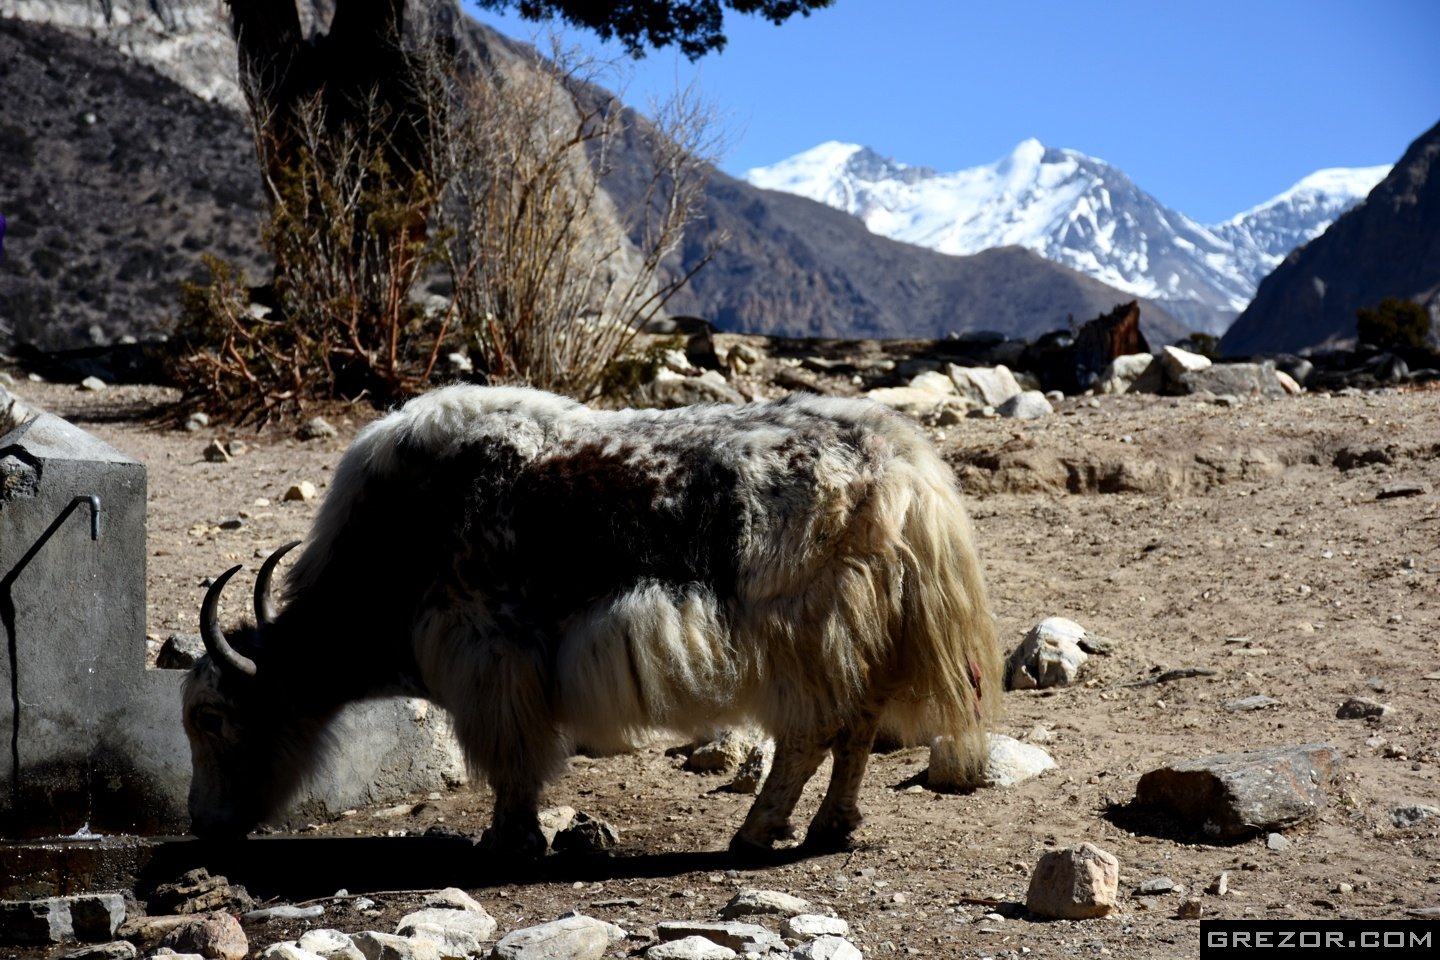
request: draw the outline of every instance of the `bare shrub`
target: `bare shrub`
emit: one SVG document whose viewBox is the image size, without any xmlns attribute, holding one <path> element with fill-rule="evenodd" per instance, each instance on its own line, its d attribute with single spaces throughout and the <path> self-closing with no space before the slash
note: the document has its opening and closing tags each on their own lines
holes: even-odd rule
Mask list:
<svg viewBox="0 0 1440 960">
<path fill-rule="evenodd" d="M 187 345 L 174 370 L 191 397 L 239 419 L 297 412 L 307 400 L 368 395 L 382 404 L 402 399 L 434 382 L 437 358 L 459 348 L 472 354 L 478 380 L 533 385 L 590 400 L 638 331 L 697 270 L 662 270 L 662 264 L 678 247 L 703 191 L 713 144 L 709 114 L 687 92 L 645 122 L 590 82 L 590 69 L 558 54 L 458 68 L 436 45 L 408 55 L 412 117 L 396 118 L 393 107 L 376 95 L 336 116 L 318 95 L 289 104 L 282 113 L 253 88 L 248 100 L 271 209 L 263 240 L 276 261 L 272 283 L 259 304 L 250 302 L 244 277 L 214 260 L 210 285 L 185 290 L 182 331 Z M 645 170 L 625 169 L 632 205 L 621 211 L 603 187 L 622 136 L 644 148 L 625 155 L 646 157 Z M 447 278 L 451 296 L 444 310 L 422 310 L 415 291 L 438 276 Z M 419 149 L 396 149 L 395 140 L 418 135 Z"/>
</svg>

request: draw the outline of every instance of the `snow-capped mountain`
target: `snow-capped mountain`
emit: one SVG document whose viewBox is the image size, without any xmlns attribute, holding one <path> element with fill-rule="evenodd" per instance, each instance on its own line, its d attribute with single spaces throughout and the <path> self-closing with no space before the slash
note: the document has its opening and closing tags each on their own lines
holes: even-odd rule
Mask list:
<svg viewBox="0 0 1440 960">
<path fill-rule="evenodd" d="M 1020 245 L 1122 290 L 1159 301 L 1195 330 L 1220 334 L 1249 302 L 1260 279 L 1294 248 L 1322 232 L 1340 213 L 1359 202 L 1388 173 L 1389 167 L 1320 171 L 1275 198 L 1220 224 L 1207 227 L 1164 205 L 1136 186 L 1121 169 L 1076 151 L 1050 148 L 1031 138 L 995 163 L 950 173 L 905 165 L 858 145 L 829 142 L 774 165 L 750 170 L 745 177 L 754 185 L 808 197 L 858 216 L 872 232 L 951 254 L 971 254 L 997 246 Z"/>
</svg>

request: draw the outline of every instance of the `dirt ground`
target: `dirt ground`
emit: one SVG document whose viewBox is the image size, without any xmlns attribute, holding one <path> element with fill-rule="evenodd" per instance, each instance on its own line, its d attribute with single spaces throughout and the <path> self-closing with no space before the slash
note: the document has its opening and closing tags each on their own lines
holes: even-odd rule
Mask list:
<svg viewBox="0 0 1440 960">
<path fill-rule="evenodd" d="M 1320 394 L 1228 405 L 1202 399 L 1128 396 L 1068 399 L 1043 421 L 969 420 L 931 432 L 967 490 L 1002 641 L 1009 650 L 1043 617 L 1065 615 L 1116 644 L 1111 655 L 1091 658 L 1075 687 L 1008 694 L 1001 732 L 1044 744 L 1059 768 L 1015 787 L 944 796 L 912 786 L 928 759 L 922 748 L 875 755 L 863 794 L 867 816 L 857 850 L 752 869 L 715 857 L 714 868 L 650 877 L 503 884 L 472 891 L 507 931 L 578 909 L 636 932 L 667 919 L 711 919 L 739 887 L 785 891 L 846 919 L 865 955 L 1195 957 L 1199 926 L 1174 917 L 1182 898 L 1200 897 L 1205 917 L 1391 918 L 1440 903 L 1440 818 L 1404 830 L 1391 825 L 1392 807 L 1440 802 L 1440 390 L 1347 395 Z M 77 423 L 149 467 L 149 633 L 195 632 L 203 579 L 304 534 L 319 502 L 284 502 L 286 488 L 308 479 L 322 492 L 347 441 L 373 414 L 363 407 L 325 411 L 340 436 L 302 443 L 291 430 L 186 432 L 156 421 L 166 395 L 154 388 L 115 387 L 96 394 L 20 379 L 13 392 Z M 1234 845 L 1210 845 L 1130 806 L 1139 775 L 1166 763 L 1210 754 L 1319 741 L 1338 747 L 1342 777 L 1318 818 L 1287 831 L 1288 848 L 1272 849 L 1263 835 Z M 617 856 L 723 850 L 750 798 L 716 790 L 720 779 L 679 771 L 680 761 L 657 749 L 612 759 L 578 759 L 545 798 L 611 822 L 621 831 Z M 1113 918 L 1085 922 L 1031 920 L 1023 909 L 1030 871 L 1043 852 L 1085 841 L 1111 851 L 1121 863 L 1121 908 Z M 421 833 L 437 824 L 478 835 L 489 815 L 486 791 L 474 786 L 401 810 L 362 810 L 316 831 L 335 835 Z M 418 894 L 377 896 L 379 918 L 338 899 L 318 926 L 387 930 Z M 1382 720 L 1337 720 L 1337 706 L 1354 694 L 1393 705 Z M 248 448 L 229 463 L 207 463 L 201 449 L 217 435 L 243 440 Z M 253 947 L 293 937 L 302 929 L 294 921 L 250 929 Z M 1213 667 L 1215 674 L 1134 687 L 1168 668 Z M 1225 702 L 1263 693 L 1279 703 L 1260 712 L 1230 713 Z M 1163 875 L 1185 892 L 1140 895 L 1139 884 Z M 802 823 L 819 799 L 813 784 L 797 813 Z M 1204 892 L 1222 872 L 1229 872 L 1225 896 Z"/>
</svg>

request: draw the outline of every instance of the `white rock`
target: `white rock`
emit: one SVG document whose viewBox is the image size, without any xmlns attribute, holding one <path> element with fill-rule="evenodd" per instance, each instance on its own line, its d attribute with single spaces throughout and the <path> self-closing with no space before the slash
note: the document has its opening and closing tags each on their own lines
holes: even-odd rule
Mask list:
<svg viewBox="0 0 1440 960">
<path fill-rule="evenodd" d="M 324 956 L 301 948 L 297 943 L 292 941 L 274 944 L 266 948 L 260 952 L 260 960 L 328 960 Z"/>
<path fill-rule="evenodd" d="M 538 814 L 540 829 L 548 845 L 553 845 L 556 835 L 569 828 L 577 815 L 577 810 L 573 807 L 566 805 L 541 810 Z"/>
<path fill-rule="evenodd" d="M 1027 909 L 1035 915 L 1063 919 L 1084 919 L 1106 915 L 1116 907 L 1119 873 L 1118 860 L 1111 854 L 1089 843 L 1082 843 L 1078 847 L 1048 852 L 1041 857 L 1032 874 L 1027 897 Z"/>
<path fill-rule="evenodd" d="M 1172 346 L 1164 346 L 1159 356 L 1166 378 L 1177 385 L 1184 374 L 1203 370 L 1212 366 L 1212 361 L 1206 357 Z"/>
<path fill-rule="evenodd" d="M 577 914 L 543 924 L 514 931 L 502 938 L 495 946 L 492 956 L 498 960 L 598 960 L 603 957 L 610 944 L 625 937 L 625 931 L 614 924 Z"/>
<path fill-rule="evenodd" d="M 497 925 L 496 921 L 484 911 L 444 908 L 427 908 L 404 916 L 396 927 L 396 934 L 414 939 L 430 940 L 436 944 L 442 958 L 466 958 L 479 956 L 482 952 L 481 944 L 493 939 Z"/>
<path fill-rule="evenodd" d="M 849 926 L 845 919 L 814 914 L 802 914 L 788 918 L 781 923 L 781 935 L 789 940 L 808 941 L 823 936 L 835 936 L 844 937 L 849 935 Z"/>
<path fill-rule="evenodd" d="M 1033 627 L 1007 660 L 1006 669 L 1007 688 L 1012 689 L 1032 689 L 1067 685 L 1073 682 L 1088 656 L 1079 643 L 1087 637 L 1085 629 L 1073 621 L 1059 617 L 1050 617 Z"/>
<path fill-rule="evenodd" d="M 875 388 L 864 394 L 867 398 L 920 420 L 941 416 L 942 412 L 952 409 L 963 414 L 968 408 L 968 404 L 958 396 L 941 394 L 925 389 L 905 386 Z"/>
<path fill-rule="evenodd" d="M 1096 385 L 1096 392 L 1105 394 L 1142 393 L 1158 393 L 1163 385 L 1163 368 L 1154 354 L 1143 353 L 1117 356 L 1102 374 Z"/>
<path fill-rule="evenodd" d="M 1289 374 L 1281 370 L 1275 370 L 1274 376 L 1286 393 L 1293 396 L 1298 396 L 1305 392 L 1303 387 Z"/>
<path fill-rule="evenodd" d="M 954 382 L 946 374 L 936 371 L 925 371 L 912 378 L 909 383 L 909 387 L 941 395 L 956 395 L 956 388 Z"/>
<path fill-rule="evenodd" d="M 429 893 L 424 897 L 423 902 L 427 907 L 433 907 L 472 911 L 488 916 L 488 911 L 477 901 L 462 889 L 450 887 Z M 566 808 L 570 810 L 569 818 L 573 819 L 575 812 L 573 808 Z"/>
<path fill-rule="evenodd" d="M 1055 413 L 1053 407 L 1041 391 L 1031 390 L 1017 394 L 998 406 L 996 411 L 1003 417 L 1017 419 L 1038 419 Z"/>
<path fill-rule="evenodd" d="M 328 960 L 364 960 L 364 955 L 354 943 L 350 935 L 337 930 L 321 928 L 308 931 L 301 936 L 298 942 L 299 948 Z"/>
<path fill-rule="evenodd" d="M 823 936 L 799 946 L 789 954 L 793 960 L 863 960 L 863 953 L 849 941 L 839 936 Z"/>
<path fill-rule="evenodd" d="M 283 496 L 284 501 L 308 501 L 314 499 L 317 495 L 317 490 L 314 484 L 307 480 L 293 485 L 288 488 Z"/>
<path fill-rule="evenodd" d="M 810 903 L 800 898 L 780 892 L 763 890 L 747 889 L 739 892 L 719 911 L 723 919 L 731 920 L 745 916 L 768 915 L 789 917 L 806 913 L 811 909 Z"/>
<path fill-rule="evenodd" d="M 79 390 L 90 392 L 99 392 L 105 390 L 108 385 L 105 381 L 95 376 L 88 376 L 81 381 L 79 385 Z"/>
<path fill-rule="evenodd" d="M 1046 750 L 1038 746 L 1021 742 L 1008 736 L 992 733 L 987 736 L 988 750 L 987 765 L 984 777 L 986 786 L 1009 787 L 1039 775 L 1058 766 Z"/>
<path fill-rule="evenodd" d="M 1022 388 L 1008 367 L 1001 365 L 993 367 L 961 367 L 954 364 L 947 364 L 947 372 L 959 395 L 972 401 L 978 406 L 997 407 L 1012 397 L 1022 392 Z"/>
<path fill-rule="evenodd" d="M 716 943 L 704 937 L 696 935 L 654 945 L 647 950 L 644 955 L 648 960 L 733 960 L 738 956 L 733 949 Z"/>
<path fill-rule="evenodd" d="M 372 931 L 365 931 L 352 935 L 353 942 L 367 960 L 442 960 L 438 946 L 431 940 L 418 940 Z"/>
<path fill-rule="evenodd" d="M 779 946 L 781 941 L 778 935 L 760 925 L 735 921 L 707 922 L 675 921 L 661 921 L 656 928 L 660 940 L 669 941 L 691 936 L 700 936 L 742 953 L 754 952 L 764 955 L 772 945 Z"/>
</svg>

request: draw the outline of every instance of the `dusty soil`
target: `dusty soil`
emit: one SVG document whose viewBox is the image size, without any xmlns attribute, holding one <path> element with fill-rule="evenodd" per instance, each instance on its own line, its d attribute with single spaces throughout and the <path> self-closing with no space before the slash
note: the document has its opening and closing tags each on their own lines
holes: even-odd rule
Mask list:
<svg viewBox="0 0 1440 960">
<path fill-rule="evenodd" d="M 757 887 L 793 893 L 847 919 L 866 956 L 1121 955 L 1154 959 L 1198 955 L 1198 924 L 1174 918 L 1180 899 L 1199 896 L 1209 917 L 1386 918 L 1440 903 L 1440 819 L 1397 830 L 1388 812 L 1399 805 L 1440 801 L 1440 391 L 1391 392 L 1350 396 L 1322 394 L 1228 406 L 1194 398 L 1110 397 L 1070 399 L 1044 421 L 970 420 L 932 433 L 967 489 L 1003 643 L 1009 648 L 1045 616 L 1063 615 L 1116 642 L 1112 655 L 1092 658 L 1073 688 L 1008 694 L 1001 732 L 1043 742 L 1059 769 L 1012 788 L 944 796 L 913 787 L 928 754 L 914 748 L 876 755 L 863 793 L 868 816 L 856 851 L 752 868 L 715 856 L 704 869 L 643 878 L 622 869 L 600 879 L 505 883 L 472 891 L 507 931 L 577 909 L 640 931 L 666 919 L 711 919 L 738 887 Z M 301 443 L 288 430 L 230 433 L 249 447 L 231 463 L 208 463 L 200 452 L 217 431 L 187 433 L 162 423 L 167 394 L 152 388 L 118 387 L 96 394 L 22 380 L 12 389 L 27 400 L 71 419 L 149 466 L 150 636 L 195 631 L 203 578 L 304 534 L 319 502 L 283 502 L 288 486 L 307 479 L 322 490 L 346 442 L 373 413 L 361 407 L 326 410 L 340 437 Z M 1331 742 L 1343 755 L 1341 779 L 1320 816 L 1287 832 L 1288 849 L 1271 849 L 1263 835 L 1234 845 L 1212 845 L 1131 803 L 1139 775 L 1166 762 L 1217 753 L 1318 741 Z M 620 828 L 619 857 L 723 849 L 749 798 L 719 791 L 720 779 L 679 771 L 680 761 L 657 749 L 612 759 L 578 759 L 545 798 L 604 819 Z M 1109 849 L 1122 863 L 1122 908 L 1111 920 L 1044 923 L 1024 917 L 1029 872 L 1042 853 L 1084 841 Z M 489 813 L 487 791 L 475 786 L 397 810 L 362 810 L 314 831 L 332 835 L 421 833 L 437 824 L 478 835 Z M 380 917 L 363 915 L 341 898 L 318 923 L 349 930 L 386 928 L 419 894 L 377 896 Z M 1394 712 L 1381 720 L 1337 720 L 1339 703 L 1357 693 L 1390 703 Z M 254 948 L 298 935 L 294 922 L 251 927 Z M 1213 667 L 1213 675 L 1135 687 L 1167 668 Z M 1229 713 L 1225 702 L 1260 693 L 1280 703 L 1258 713 Z M 1135 888 L 1159 875 L 1183 885 L 1186 893 L 1141 896 Z M 1203 892 L 1222 871 L 1230 875 L 1224 897 Z M 1382 496 L 1395 484 L 1423 484 L 1414 495 Z M 812 785 L 798 813 L 804 819 L 819 800 Z"/>
</svg>

